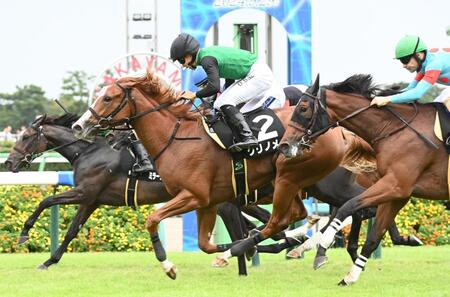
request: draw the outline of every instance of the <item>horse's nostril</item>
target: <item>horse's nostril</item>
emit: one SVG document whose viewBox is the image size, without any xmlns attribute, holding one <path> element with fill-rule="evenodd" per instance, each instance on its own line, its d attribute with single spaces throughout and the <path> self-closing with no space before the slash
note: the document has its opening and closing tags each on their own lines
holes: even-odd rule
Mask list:
<svg viewBox="0 0 450 297">
<path fill-rule="evenodd" d="M 72 130 L 76 132 L 81 132 L 82 130 L 82 128 L 80 124 L 76 124 L 72 125 Z"/>
<path fill-rule="evenodd" d="M 4 162 L 5 167 L 9 170 L 11 170 L 12 164 L 12 162 L 7 160 L 7 161 Z"/>
<path fill-rule="evenodd" d="M 289 145 L 286 143 L 281 143 L 278 148 L 279 151 L 284 155 L 286 155 L 288 153 L 289 149 Z"/>
</svg>

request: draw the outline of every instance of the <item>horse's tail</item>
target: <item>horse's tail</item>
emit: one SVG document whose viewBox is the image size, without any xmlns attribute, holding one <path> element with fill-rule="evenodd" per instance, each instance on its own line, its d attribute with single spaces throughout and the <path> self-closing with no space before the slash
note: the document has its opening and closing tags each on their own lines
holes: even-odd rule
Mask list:
<svg viewBox="0 0 450 297">
<path fill-rule="evenodd" d="M 346 143 L 346 151 L 343 159 L 340 165 L 345 168 L 357 174 L 365 172 L 374 172 L 377 168 L 377 164 L 374 150 L 372 148 L 368 143 L 354 133 L 344 129 L 342 129 L 343 138 Z"/>
</svg>

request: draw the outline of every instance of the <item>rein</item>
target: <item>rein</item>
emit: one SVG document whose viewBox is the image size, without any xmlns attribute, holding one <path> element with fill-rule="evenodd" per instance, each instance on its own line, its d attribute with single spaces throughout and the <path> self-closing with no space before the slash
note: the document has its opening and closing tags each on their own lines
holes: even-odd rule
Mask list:
<svg viewBox="0 0 450 297">
<path fill-rule="evenodd" d="M 125 93 L 120 103 L 109 115 L 105 116 L 100 116 L 91 106 L 88 109 L 98 121 L 96 127 L 104 129 L 109 128 L 113 128 L 117 126 L 124 125 L 130 125 L 135 120 L 150 113 L 158 111 L 166 108 L 179 101 L 177 100 L 170 102 L 163 103 L 157 106 L 141 112 L 136 112 L 136 105 L 135 100 L 133 96 L 131 96 L 131 88 L 126 88 L 122 86 L 118 83 L 114 83 Z M 115 116 L 125 107 L 128 102 L 131 102 L 133 107 L 131 116 L 119 120 L 113 121 L 114 116 Z M 122 130 L 127 130 L 126 128 Z"/>
<path fill-rule="evenodd" d="M 313 133 L 309 128 L 313 126 L 319 112 L 319 108 L 321 108 L 326 112 L 325 108 L 323 106 L 320 101 L 320 98 L 306 92 L 304 94 L 312 98 L 321 104 L 315 104 L 313 113 L 314 115 L 308 128 L 305 135 L 301 139 L 298 144 L 311 147 L 309 143 L 311 140 L 321 135 L 330 129 L 336 127 L 340 126 L 340 123 L 349 119 L 367 110 L 373 106 L 371 105 L 367 106 L 359 109 L 351 113 L 342 119 L 330 124 L 323 128 Z M 413 105 L 415 110 L 413 117 L 407 122 L 401 115 L 394 111 L 388 106 L 385 107 L 386 109 L 403 123 L 403 125 L 395 130 L 390 132 L 385 135 L 377 137 L 371 141 L 371 145 L 373 145 L 377 142 L 383 139 L 387 138 L 400 131 L 407 127 L 414 131 L 424 142 L 433 148 L 438 149 L 439 147 L 433 142 L 409 124 L 417 117 L 418 113 L 418 108 L 415 102 Z M 293 125 L 289 125 L 297 130 L 301 129 Z"/>
<path fill-rule="evenodd" d="M 167 102 L 141 112 L 137 112 L 136 102 L 133 96 L 131 96 L 131 88 L 126 88 L 122 86 L 118 82 L 114 83 L 125 93 L 120 103 L 109 115 L 105 116 L 100 116 L 93 108 L 89 107 L 89 110 L 98 121 L 94 127 L 105 129 L 109 128 L 115 130 L 130 130 L 132 129 L 131 125 L 133 121 L 150 113 L 158 111 L 169 107 L 173 104 L 185 99 L 181 98 L 171 102 Z M 169 140 L 165 146 L 153 159 L 155 161 L 162 155 L 173 142 L 175 140 L 201 140 L 201 137 L 176 137 L 177 132 L 181 125 L 181 120 L 182 119 L 178 118 Z M 133 104 L 131 110 L 132 116 L 113 121 L 113 117 L 117 115 L 126 105 L 129 102 Z M 120 125 L 126 125 L 130 128 L 114 128 Z"/>
<path fill-rule="evenodd" d="M 437 150 L 439 149 L 439 146 L 437 145 L 421 133 L 414 128 L 415 127 L 410 126 L 408 122 L 406 121 L 398 114 L 390 108 L 388 107 L 386 107 L 387 110 L 395 116 L 402 122 L 404 123 L 404 126 L 400 129 L 398 129 L 398 131 L 394 131 L 394 132 L 389 135 L 391 135 L 395 133 L 404 128 L 407 126 L 408 127 L 412 130 L 427 144 L 433 148 Z M 414 117 L 413 120 L 417 114 L 418 113 L 416 104 L 414 102 L 414 106 L 417 112 Z"/>
</svg>

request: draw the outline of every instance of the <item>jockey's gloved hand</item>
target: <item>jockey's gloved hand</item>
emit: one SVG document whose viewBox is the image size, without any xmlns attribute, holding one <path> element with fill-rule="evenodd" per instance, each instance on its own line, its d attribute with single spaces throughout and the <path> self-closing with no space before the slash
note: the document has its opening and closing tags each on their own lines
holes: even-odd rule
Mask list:
<svg viewBox="0 0 450 297">
<path fill-rule="evenodd" d="M 192 101 L 196 99 L 196 93 L 188 90 L 183 92 L 182 92 L 179 97 L 179 99 L 183 98 L 187 99 L 192 100 Z"/>
<path fill-rule="evenodd" d="M 377 96 L 371 101 L 370 105 L 377 105 L 379 107 L 386 105 L 390 102 L 390 97 L 385 97 Z"/>
</svg>

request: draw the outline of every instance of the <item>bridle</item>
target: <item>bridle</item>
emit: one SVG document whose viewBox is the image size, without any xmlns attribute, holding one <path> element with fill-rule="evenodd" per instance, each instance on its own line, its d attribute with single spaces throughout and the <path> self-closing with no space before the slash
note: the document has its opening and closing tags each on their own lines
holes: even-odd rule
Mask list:
<svg viewBox="0 0 450 297">
<path fill-rule="evenodd" d="M 363 112 L 371 107 L 371 105 L 361 108 L 353 112 L 342 119 L 331 123 L 320 129 L 314 132 L 312 130 L 316 122 L 318 117 L 321 112 L 326 114 L 327 120 L 329 117 L 326 108 L 326 102 L 322 102 L 321 96 L 314 95 L 308 92 L 304 92 L 302 96 L 306 96 L 313 99 L 313 114 L 306 129 L 299 128 L 298 126 L 290 124 L 288 125 L 301 132 L 305 133 L 302 137 L 298 143 L 300 147 L 301 146 L 311 148 L 312 144 L 316 138 L 328 131 L 329 129 L 334 128 L 340 126 L 340 123 L 354 117 Z M 295 108 L 294 113 L 297 112 Z M 299 105 L 302 99 L 298 103 Z"/>
<path fill-rule="evenodd" d="M 167 108 L 179 100 L 163 103 L 157 106 L 141 112 L 137 112 L 137 108 L 135 98 L 131 94 L 132 88 L 128 87 L 124 87 L 116 82 L 115 84 L 123 91 L 124 95 L 121 100 L 120 104 L 112 111 L 108 115 L 104 116 L 99 115 L 93 108 L 89 107 L 89 110 L 97 121 L 97 124 L 93 127 L 103 129 L 109 129 L 114 128 L 118 126 L 125 125 L 130 126 L 132 122 L 141 117 L 150 113 L 158 111 Z M 126 117 L 122 119 L 116 120 L 112 119 L 130 102 L 131 113 L 131 117 Z"/>
<path fill-rule="evenodd" d="M 44 150 L 40 152 L 37 152 L 41 146 L 41 139 L 44 139 L 43 147 L 48 148 L 48 141 L 43 131 L 43 127 L 41 126 L 36 127 L 35 125 L 31 125 L 31 128 L 37 133 L 29 135 L 29 138 L 37 134 L 37 138 L 35 142 L 36 146 L 31 153 L 30 153 L 15 146 L 12 149 L 24 157 L 20 161 L 21 163 L 25 163 L 28 168 L 33 160 L 47 152 L 55 151 L 62 148 L 69 146 L 81 140 L 82 139 L 77 139 L 68 143 L 63 144 L 55 147 L 51 149 Z"/>
</svg>

